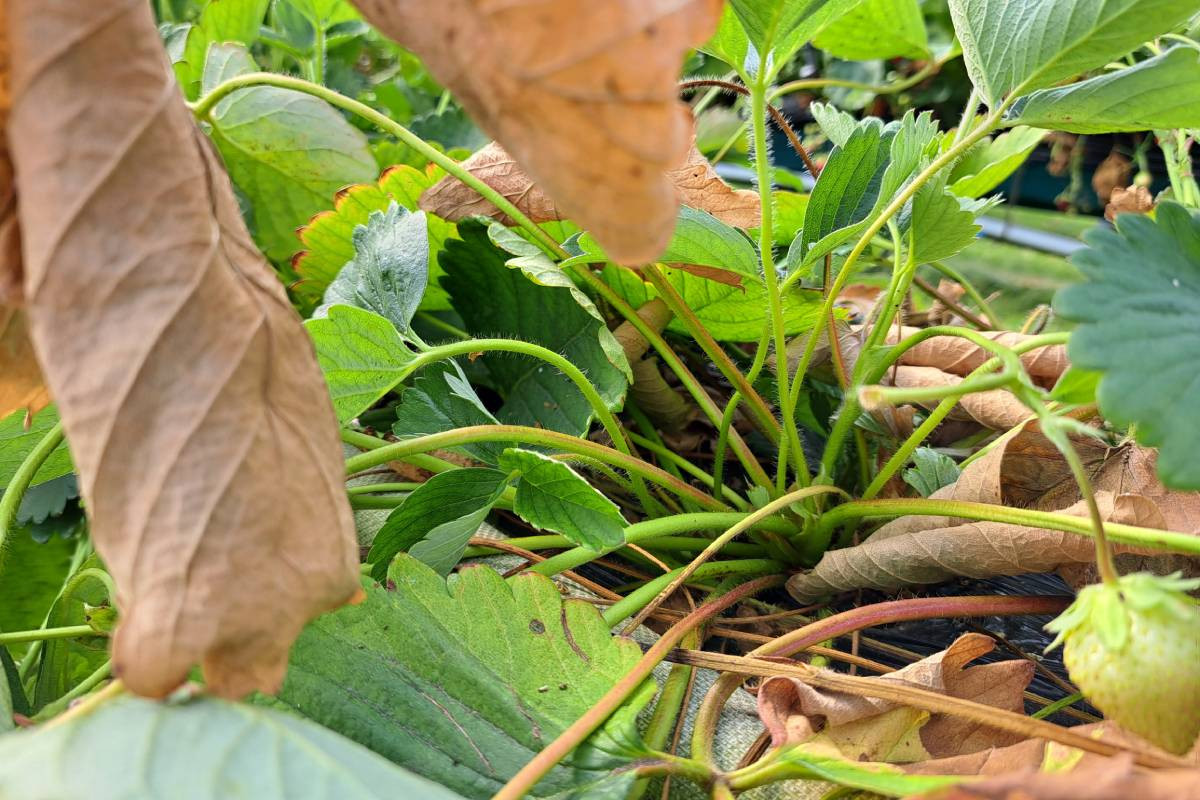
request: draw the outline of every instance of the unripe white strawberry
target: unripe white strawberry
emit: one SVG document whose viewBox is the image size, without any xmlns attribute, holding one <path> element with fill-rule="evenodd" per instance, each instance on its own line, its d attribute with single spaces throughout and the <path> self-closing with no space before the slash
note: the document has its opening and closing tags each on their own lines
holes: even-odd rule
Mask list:
<svg viewBox="0 0 1200 800">
<path fill-rule="evenodd" d="M 1097 584 L 1085 587 L 1066 611 L 1045 627 L 1059 635 L 1048 649 L 1064 644 L 1063 658 L 1072 679 L 1088 700 L 1122 727 L 1171 752 L 1181 754 L 1188 751 L 1200 734 L 1200 603 L 1185 593 L 1200 586 L 1200 581 L 1138 573 L 1120 577 L 1116 586 Z"/>
</svg>

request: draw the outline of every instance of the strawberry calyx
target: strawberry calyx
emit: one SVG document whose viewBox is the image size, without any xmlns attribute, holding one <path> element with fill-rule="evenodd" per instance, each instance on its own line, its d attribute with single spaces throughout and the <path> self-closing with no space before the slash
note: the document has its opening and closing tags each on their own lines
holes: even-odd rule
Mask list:
<svg viewBox="0 0 1200 800">
<path fill-rule="evenodd" d="M 1142 572 L 1121 576 L 1114 585 L 1107 583 L 1092 584 L 1080 590 L 1075 601 L 1059 616 L 1046 625 L 1045 629 L 1058 635 L 1045 650 L 1048 652 L 1059 646 L 1076 631 L 1093 628 L 1106 649 L 1112 652 L 1121 652 L 1129 642 L 1130 612 L 1155 612 L 1184 621 L 1188 620 L 1200 602 L 1186 593 L 1200 588 L 1200 579 L 1183 579 L 1178 572 L 1167 577 Z"/>
</svg>

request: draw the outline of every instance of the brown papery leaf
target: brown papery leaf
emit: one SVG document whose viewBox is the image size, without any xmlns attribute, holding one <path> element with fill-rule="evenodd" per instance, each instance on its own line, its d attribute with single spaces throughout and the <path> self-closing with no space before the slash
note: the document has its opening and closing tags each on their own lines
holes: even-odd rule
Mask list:
<svg viewBox="0 0 1200 800">
<path fill-rule="evenodd" d="M 12 307 L 0 305 L 0 419 L 17 410 L 26 409 L 28 415 L 32 416 L 50 403 L 50 397 L 37 362 L 29 336 L 25 312 Z"/>
<path fill-rule="evenodd" d="M 668 172 L 684 165 L 693 128 L 690 111 L 677 99 L 677 78 L 686 51 L 706 40 L 716 27 L 723 4 L 720 0 L 510 0 L 500 3 L 481 0 L 446 0 L 436 3 L 390 0 L 353 0 L 371 23 L 419 55 L 436 78 L 450 89 L 474 119 L 510 153 L 562 213 L 590 231 L 614 259 L 625 264 L 650 262 L 668 245 L 680 200 Z"/>
<path fill-rule="evenodd" d="M 1114 222 L 1118 214 L 1126 213 L 1145 214 L 1153 210 L 1155 206 L 1153 197 L 1147 188 L 1143 186 L 1130 186 L 1125 188 L 1117 187 L 1113 189 L 1108 202 L 1105 207 L 1104 218 L 1110 222 Z"/>
<path fill-rule="evenodd" d="M 65 425 L 89 514 L 93 541 L 116 581 L 121 616 L 113 644 L 114 671 L 139 695 L 164 696 L 184 681 L 192 665 L 202 662 L 210 690 L 228 698 L 280 686 L 290 645 L 308 619 L 347 601 L 359 591 L 356 538 L 342 480 L 342 458 L 334 415 L 311 345 L 274 274 L 255 248 L 242 222 L 230 182 L 176 87 L 149 6 L 144 0 L 9 0 L 15 98 L 9 134 L 18 174 L 19 214 L 25 257 L 25 288 L 32 334 Z"/>
<path fill-rule="evenodd" d="M 667 177 L 675 185 L 679 199 L 684 204 L 707 212 L 729 225 L 745 228 L 757 226 L 761 218 L 757 193 L 747 190 L 735 190 L 723 181 L 712 166 L 693 144 L 684 167 L 668 171 Z M 468 171 L 501 194 L 534 222 L 554 221 L 569 218 L 539 186 L 533 181 L 498 143 L 492 142 L 461 163 Z M 421 209 L 448 220 L 457 221 L 475 215 L 492 217 L 507 225 L 515 224 L 513 219 L 454 176 L 447 176 L 423 193 L 420 199 Z M 701 276 L 726 282 L 737 279 L 739 287 L 740 282 L 735 273 L 709 268 L 681 265 L 689 271 L 708 269 L 714 274 L 694 273 Z M 722 278 L 715 273 L 727 273 Z"/>
<path fill-rule="evenodd" d="M 818 742 L 833 746 L 842 756 L 857 761 L 909 762 L 958 755 L 1016 743 L 1018 736 L 957 717 L 920 711 L 886 700 L 842 693 L 814 687 L 798 678 L 777 677 L 768 679 L 758 691 L 758 712 L 775 746 Z M 967 667 L 969 663 L 994 650 L 995 642 L 988 636 L 971 632 L 960 637 L 949 648 L 882 677 L 870 679 L 886 682 L 897 682 L 1019 713 L 1024 709 L 1024 691 L 1033 677 L 1033 663 L 1022 659 Z"/>
<path fill-rule="evenodd" d="M 1007 431 L 1030 417 L 1034 414 L 1010 392 L 1001 389 L 972 393 L 960 398 L 950 417 L 955 419 L 972 420 L 992 430 Z M 965 379 L 933 367 L 901 366 L 888 374 L 889 378 L 894 375 L 893 385 L 904 388 L 954 386 L 961 383 Z M 939 402 L 931 401 L 923 405 L 932 409 Z"/>
<path fill-rule="evenodd" d="M 992 358 L 992 354 L 962 337 L 939 336 L 927 340 L 909 349 L 901 356 L 900 364 L 935 367 L 945 372 L 965 376 Z M 1044 385 L 1052 385 L 1069 366 L 1065 345 L 1048 345 L 1020 356 L 1026 370 L 1035 381 Z M 979 334 L 1009 348 L 1023 343 L 1033 337 L 1009 331 L 984 331 Z M 894 329 L 889 332 L 886 342 L 894 343 L 919 332 L 919 328 L 904 326 L 898 335 Z"/>
</svg>

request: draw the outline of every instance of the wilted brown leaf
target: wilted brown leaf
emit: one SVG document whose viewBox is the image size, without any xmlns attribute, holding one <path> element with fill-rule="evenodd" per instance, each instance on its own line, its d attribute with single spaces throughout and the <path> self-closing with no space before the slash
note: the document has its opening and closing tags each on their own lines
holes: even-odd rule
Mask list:
<svg viewBox="0 0 1200 800">
<path fill-rule="evenodd" d="M 66 428 L 97 548 L 116 580 L 121 619 L 113 645 L 114 669 L 136 693 L 161 697 L 183 682 L 193 664 L 202 661 L 210 690 L 226 697 L 279 687 L 290 645 L 308 618 L 348 601 L 358 590 L 357 545 L 342 482 L 342 460 L 335 419 L 310 343 L 270 267 L 256 250 L 241 219 L 231 186 L 208 142 L 197 128 L 172 77 L 149 6 L 142 0 L 9 0 L 15 98 L 9 131 L 18 184 L 30 327 Z"/>
<path fill-rule="evenodd" d="M 432 73 L 456 95 L 471 116 L 504 147 L 565 214 L 593 233 L 612 258 L 627 264 L 651 261 L 667 246 L 680 202 L 668 172 L 684 164 L 693 128 L 690 112 L 677 99 L 677 78 L 685 52 L 711 35 L 721 14 L 722 0 L 622 0 L 600 3 L 583 0 L 512 0 L 503 3 L 455 0 L 432 4 L 391 0 L 355 0 L 355 4 L 377 28 L 419 54 Z"/>
<path fill-rule="evenodd" d="M 1078 565 L 1092 565 L 1095 548 L 1089 537 L 993 522 L 972 522 L 946 517 L 910 516 L 888 522 L 859 546 L 828 552 L 813 570 L 793 576 L 787 587 L 800 602 L 832 592 L 871 587 L 890 591 L 908 585 L 934 583 L 957 576 L 982 577 L 1061 570 L 1070 581 L 1081 574 Z M 1030 507 L 1084 516 L 1088 514 L 1063 458 L 1032 423 L 1007 433 L 990 452 L 964 469 L 957 482 L 934 493 L 933 498 Z M 1106 520 L 1141 526 L 1200 534 L 1200 493 L 1171 492 L 1160 485 L 1154 474 L 1153 452 L 1131 445 L 1111 450 L 1093 439 L 1081 437 L 1073 441 L 1088 469 L 1094 473 L 1098 500 Z M 1195 560 L 1177 556 L 1135 554 L 1128 548 L 1118 548 L 1120 567 L 1168 572 L 1195 566 Z"/>
<path fill-rule="evenodd" d="M 707 212 L 729 225 L 746 228 L 758 225 L 760 212 L 758 194 L 748 190 L 735 190 L 720 179 L 709 161 L 692 145 L 685 166 L 667 172 L 668 179 L 675 185 L 680 201 L 684 204 Z M 463 162 L 464 167 L 511 202 L 534 222 L 556 221 L 568 217 L 540 187 L 531 179 L 499 144 L 492 142 Z M 420 204 L 422 209 L 448 220 L 457 221 L 473 215 L 490 216 L 509 226 L 515 222 L 491 203 L 453 176 L 447 176 L 422 194 Z M 728 282 L 735 273 L 703 267 L 683 266 L 703 277 Z M 708 268 L 709 274 L 695 271 Z"/>
<path fill-rule="evenodd" d="M 758 691 L 758 712 L 775 746 L 814 742 L 833 746 L 842 756 L 858 761 L 915 762 L 1009 745 L 1019 740 L 1016 735 L 950 715 L 928 713 L 887 700 L 841 693 L 814 687 L 799 678 L 777 677 L 768 679 Z M 995 649 L 991 637 L 973 633 L 959 637 L 949 648 L 892 673 L 869 680 L 901 683 L 1019 713 L 1024 707 L 1023 693 L 1033 676 L 1032 661 L 1013 660 L 967 667 L 969 663 Z"/>
<path fill-rule="evenodd" d="M 967 394 L 959 399 L 955 410 L 951 412 L 951 418 L 973 420 L 992 430 L 1006 431 L 1032 416 L 1032 412 L 1011 393 L 1002 389 Z M 901 366 L 887 375 L 893 385 L 904 388 L 950 386 L 958 385 L 965 379 L 933 367 L 911 366 Z M 938 405 L 937 400 L 924 404 L 928 409 Z"/>
<path fill-rule="evenodd" d="M 32 416 L 49 404 L 50 399 L 29 338 L 25 312 L 11 307 L 0 305 L 0 419 L 19 409 L 24 409 Z"/>
<path fill-rule="evenodd" d="M 1104 218 L 1110 222 L 1114 222 L 1118 214 L 1126 213 L 1145 214 L 1153 210 L 1155 205 L 1153 197 L 1147 188 L 1143 186 L 1131 186 L 1127 187 L 1117 187 L 1112 190 L 1109 200 L 1105 207 Z"/>
<path fill-rule="evenodd" d="M 1114 150 L 1097 166 L 1092 178 L 1092 187 L 1101 202 L 1107 203 L 1115 189 L 1127 185 L 1132 171 L 1133 165 L 1129 158 Z"/>
<path fill-rule="evenodd" d="M 965 376 L 993 357 L 991 353 L 960 337 L 939 336 L 927 340 L 909 349 L 901 356 L 900 363 L 907 365 L 935 367 L 945 372 Z M 1020 356 L 1026 370 L 1035 381 L 1044 385 L 1051 385 L 1059 378 L 1069 365 L 1065 345 L 1048 345 Z M 1033 337 L 1010 331 L 984 331 L 981 335 L 1007 347 L 1015 347 Z M 893 343 L 919 332 L 918 328 L 905 326 L 898 335 L 894 330 L 889 333 L 887 341 Z"/>
</svg>

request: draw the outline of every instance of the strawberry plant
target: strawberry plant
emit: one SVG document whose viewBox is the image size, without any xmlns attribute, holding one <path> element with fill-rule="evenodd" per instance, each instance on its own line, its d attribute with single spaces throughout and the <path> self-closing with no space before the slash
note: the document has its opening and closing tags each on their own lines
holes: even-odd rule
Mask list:
<svg viewBox="0 0 1200 800">
<path fill-rule="evenodd" d="M 872 796 L 1186 797 L 1200 785 L 1199 457 L 1193 353 L 1200 347 L 1200 199 L 1192 161 L 1200 120 L 1196 0 L 950 0 L 945 10 L 911 0 L 677 0 L 673 2 L 314 0 L 0 1 L 0 797 L 561 798 Z M 1061 135 L 1136 134 L 1139 164 L 1161 161 L 1166 187 L 1110 186 L 1109 217 L 1072 246 L 1068 284 L 1019 324 L 976 284 L 982 229 L 1003 211 L 1005 187 L 1051 130 Z M 1057 632 L 1065 670 L 997 634 L 999 619 Z M 925 624 L 926 653 L 901 648 L 872 627 Z M 1068 582 L 1052 593 L 997 580 L 1049 572 Z M 1000 643 L 1026 657 L 975 664 Z M 943 633 L 952 619 L 978 626 L 951 641 Z"/>
</svg>

